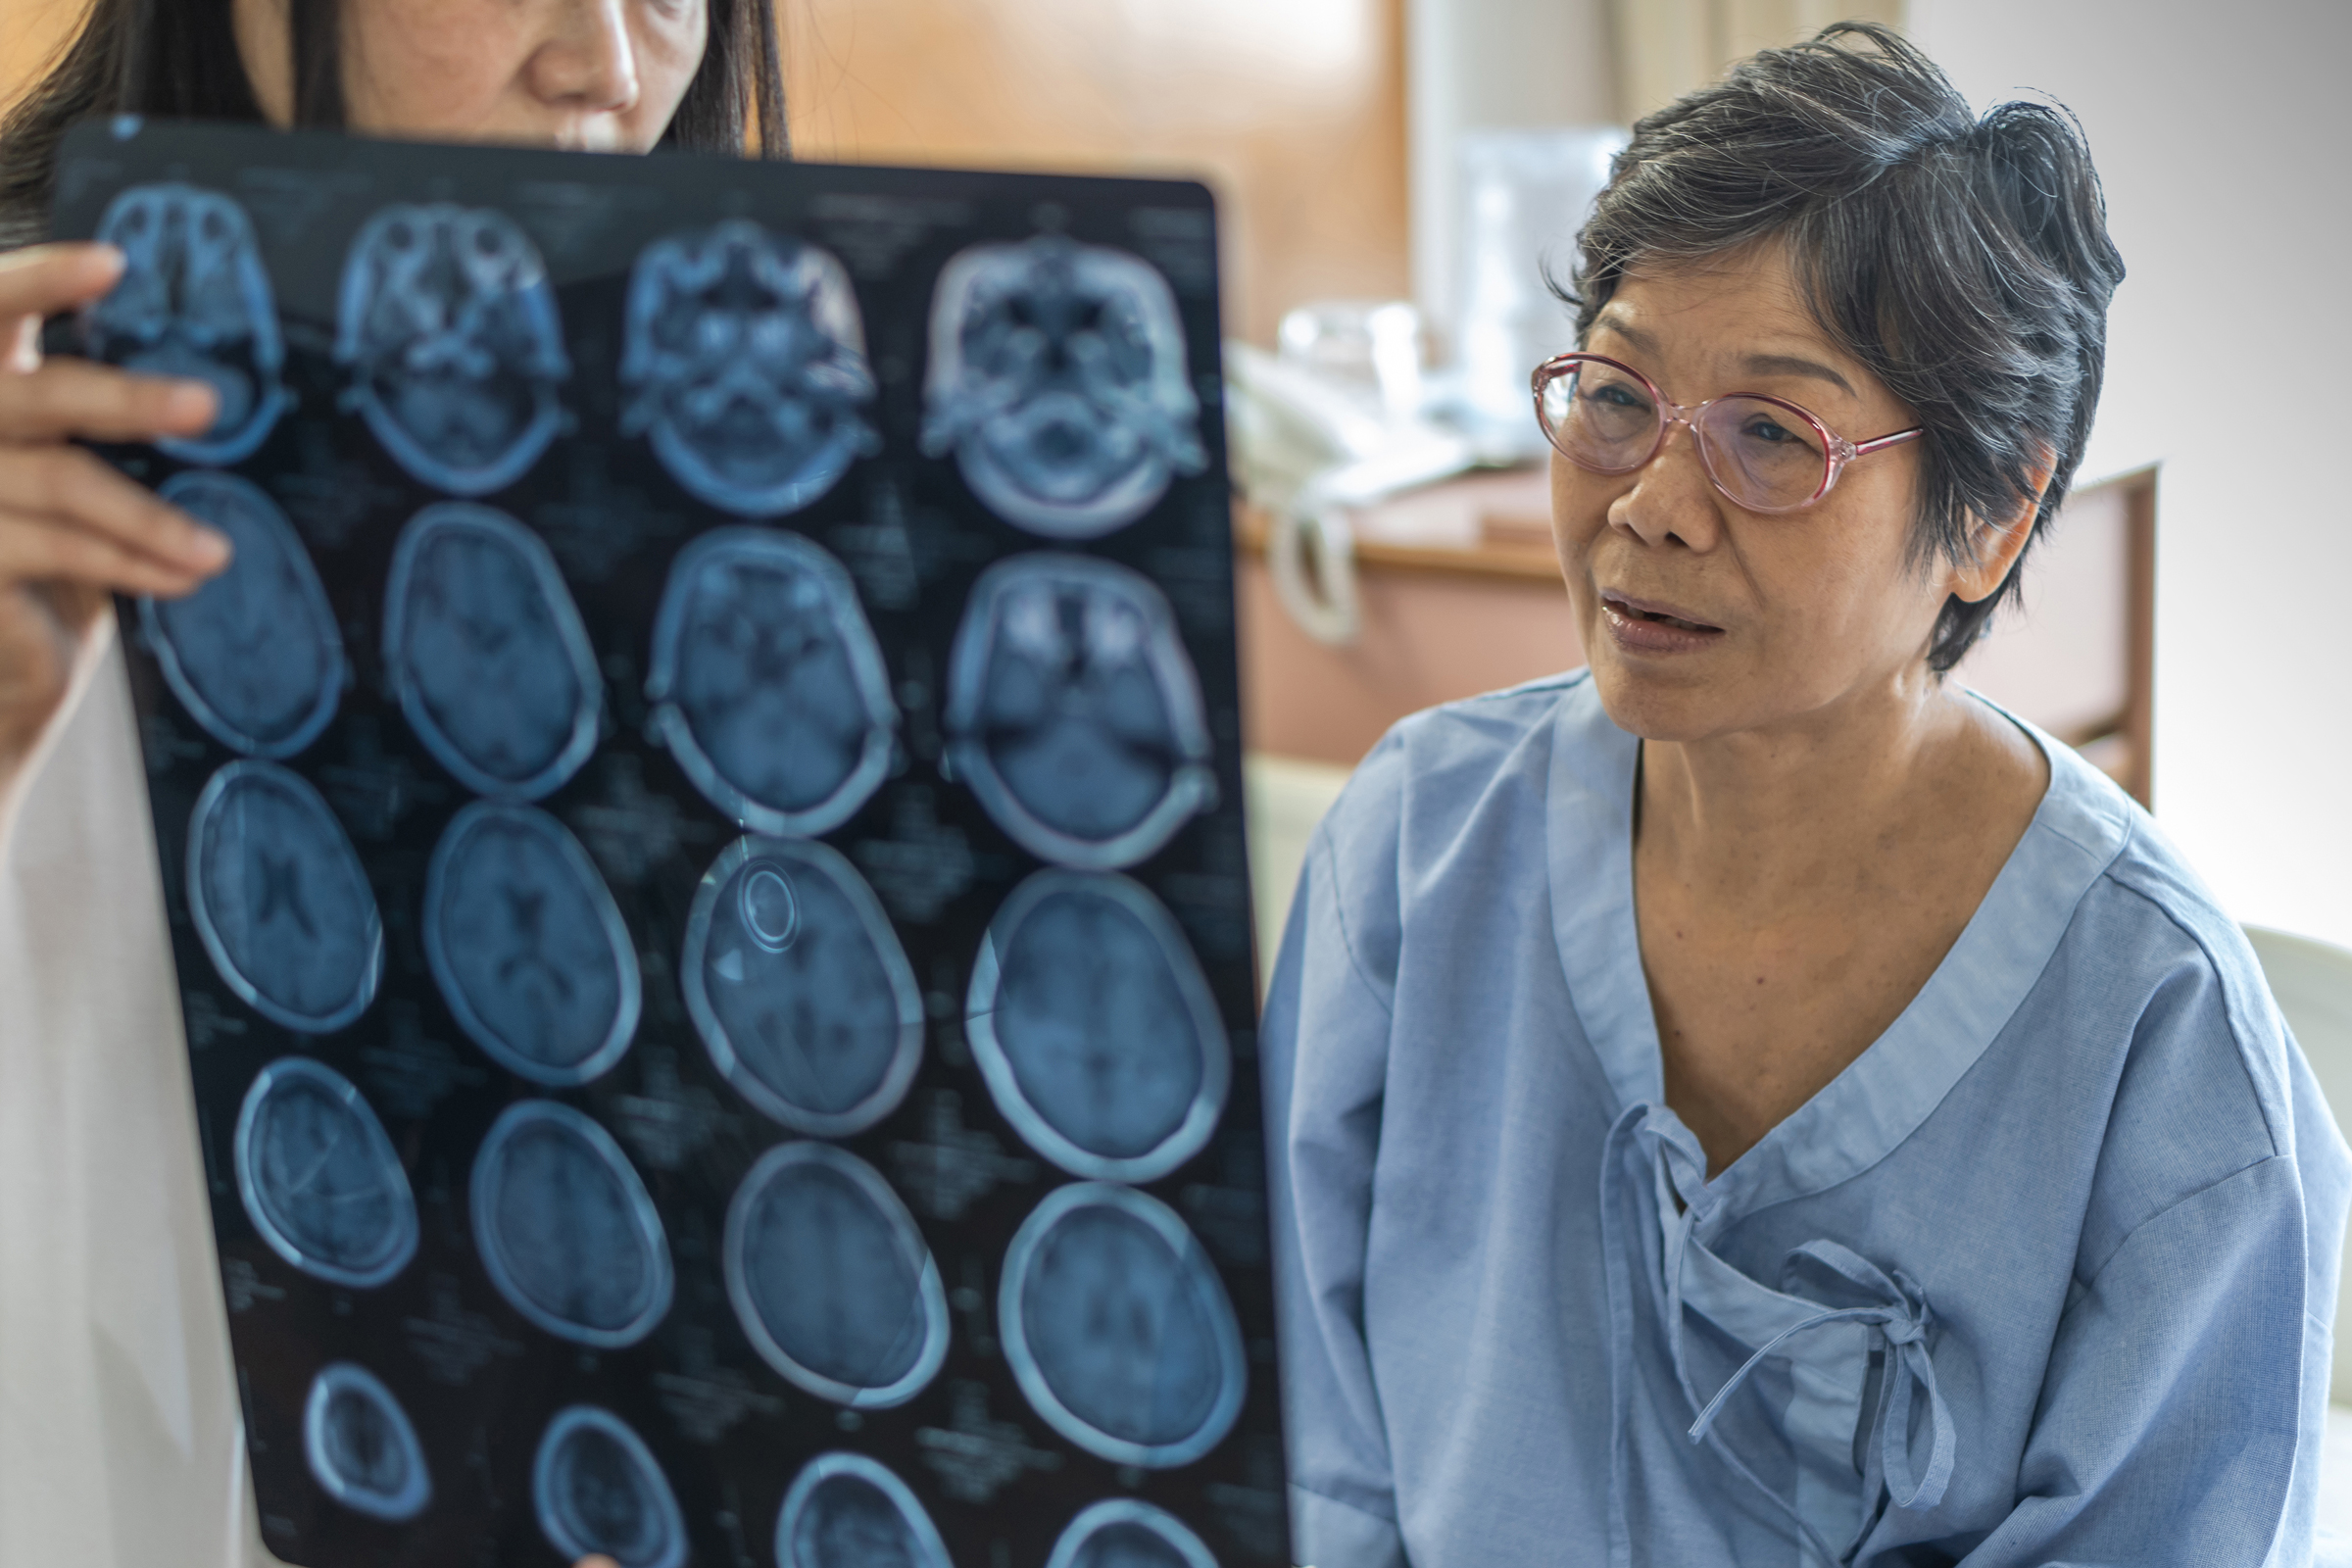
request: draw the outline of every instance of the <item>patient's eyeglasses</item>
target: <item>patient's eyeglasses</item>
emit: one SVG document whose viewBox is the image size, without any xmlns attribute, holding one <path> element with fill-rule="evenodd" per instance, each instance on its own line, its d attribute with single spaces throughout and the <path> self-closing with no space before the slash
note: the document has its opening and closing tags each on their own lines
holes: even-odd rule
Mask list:
<svg viewBox="0 0 2352 1568">
<path fill-rule="evenodd" d="M 1734 504 L 1756 513 L 1788 513 L 1810 507 L 1828 494 L 1846 466 L 1860 457 L 1917 438 L 1925 432 L 1918 426 L 1855 444 L 1830 430 L 1822 420 L 1795 403 L 1762 394 L 1737 392 L 1688 408 L 1670 403 L 1640 371 L 1601 356 L 1569 352 L 1538 367 L 1531 380 L 1538 418 L 1547 439 L 1568 460 L 1597 474 L 1620 475 L 1643 467 L 1661 451 L 1673 422 L 1690 426 L 1709 480 Z"/>
</svg>

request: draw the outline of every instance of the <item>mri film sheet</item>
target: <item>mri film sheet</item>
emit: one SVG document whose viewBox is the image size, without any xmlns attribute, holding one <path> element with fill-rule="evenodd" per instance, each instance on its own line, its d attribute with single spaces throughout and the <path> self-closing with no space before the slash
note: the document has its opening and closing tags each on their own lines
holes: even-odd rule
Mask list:
<svg viewBox="0 0 2352 1568">
<path fill-rule="evenodd" d="M 109 297 L 46 328 L 45 352 L 208 378 L 223 415 L 200 439 L 99 455 L 231 538 L 233 564 L 191 596 L 120 604 L 262 1542 L 301 1568 L 562 1568 L 590 1553 L 637 1568 L 1283 1568 L 1289 1554 L 1255 1019 L 1212 205 L 1192 184 L 441 146 L 121 120 L 78 127 L 63 156 L 55 233 L 121 244 L 126 272 Z"/>
</svg>

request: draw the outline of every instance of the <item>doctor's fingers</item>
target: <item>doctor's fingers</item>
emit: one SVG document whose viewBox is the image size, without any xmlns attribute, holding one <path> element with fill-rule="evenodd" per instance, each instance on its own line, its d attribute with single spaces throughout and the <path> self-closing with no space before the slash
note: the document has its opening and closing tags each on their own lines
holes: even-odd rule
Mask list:
<svg viewBox="0 0 2352 1568">
<path fill-rule="evenodd" d="M 227 540 L 84 451 L 61 445 L 10 449 L 0 445 L 0 531 L 17 542 L 0 548 L 0 577 L 26 578 L 40 573 L 12 568 L 11 562 L 34 550 L 63 550 L 85 571 L 90 562 L 120 558 L 143 564 L 152 575 L 141 580 L 170 581 L 174 587 L 135 590 L 183 593 L 226 565 L 231 551 Z M 58 544 L 56 534 L 75 543 Z"/>
<path fill-rule="evenodd" d="M 59 584 L 74 588 L 171 598 L 182 597 L 202 584 L 203 575 L 169 565 L 91 531 L 0 509 L 0 590 L 20 584 Z"/>
<path fill-rule="evenodd" d="M 52 359 L 31 369 L 0 375 L 0 443 L 34 444 L 76 438 L 104 441 L 144 441 L 160 436 L 194 436 L 209 428 L 217 415 L 217 393 L 203 381 L 137 374 L 80 360 Z"/>
<path fill-rule="evenodd" d="M 0 318 L 13 323 L 23 318 L 46 318 L 92 302 L 104 296 L 122 276 L 125 258 L 115 246 L 88 242 L 63 242 L 29 246 L 0 257 Z"/>
</svg>

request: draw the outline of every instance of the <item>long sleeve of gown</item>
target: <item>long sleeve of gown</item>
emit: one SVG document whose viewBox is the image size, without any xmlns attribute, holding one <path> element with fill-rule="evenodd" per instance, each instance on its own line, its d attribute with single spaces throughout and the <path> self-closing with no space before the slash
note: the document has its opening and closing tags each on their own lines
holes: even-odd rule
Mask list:
<svg viewBox="0 0 2352 1568">
<path fill-rule="evenodd" d="M 2292 1145 L 2180 1198 L 2134 1226 L 2087 1281 L 2078 1284 L 2053 1344 L 2044 1393 L 2018 1475 L 2019 1499 L 2011 1514 L 1963 1560 L 1973 1568 L 2168 1562 L 2298 1568 L 2310 1562 L 2339 1260 L 2348 1197 L 2340 1143 L 2317 1085 L 2298 1054 L 2282 1052 L 2279 1062 L 2290 1085 Z"/>
<path fill-rule="evenodd" d="M 1311 848 L 1292 908 L 1261 1028 L 1281 1310 L 1281 1343 L 1296 1561 L 1321 1568 L 1400 1568 L 1404 1562 L 1390 1457 L 1363 1330 L 1365 1267 L 1391 1022 L 1391 997 L 1352 948 L 1338 864 L 1358 862 L 1333 854 L 1333 833 L 1344 832 L 1377 779 L 1360 775 Z"/>
</svg>

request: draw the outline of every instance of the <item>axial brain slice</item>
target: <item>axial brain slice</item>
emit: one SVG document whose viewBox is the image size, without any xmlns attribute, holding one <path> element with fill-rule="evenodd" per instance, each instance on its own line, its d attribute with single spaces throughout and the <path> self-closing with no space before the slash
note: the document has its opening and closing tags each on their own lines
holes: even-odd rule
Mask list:
<svg viewBox="0 0 2352 1568">
<path fill-rule="evenodd" d="M 434 204 L 387 207 L 362 228 L 347 258 L 339 302 L 336 357 L 354 375 L 350 396 L 385 449 L 418 481 L 454 494 L 475 497 L 513 483 L 538 460 L 564 420 L 556 390 L 569 372 L 553 296 L 537 248 L 514 220 L 495 211 Z"/>
<path fill-rule="evenodd" d="M 1122 1498 L 1102 1501 L 1084 1509 L 1064 1532 L 1045 1568 L 1216 1568 L 1215 1560 L 1194 1531 L 1163 1510 L 1139 1500 Z"/>
<path fill-rule="evenodd" d="M 796 1142 L 773 1151 L 753 1168 L 729 1209 L 724 1260 L 730 1295 L 748 1335 L 763 1356 L 800 1387 L 847 1405 L 874 1407 L 902 1404 L 930 1381 L 944 1358 L 947 1334 L 945 1296 L 936 1269 L 911 1218 L 881 1178 L 856 1157 L 821 1144 Z"/>
<path fill-rule="evenodd" d="M 430 1499 L 431 1486 L 422 1451 L 412 1423 L 389 1389 L 369 1372 L 353 1362 L 334 1362 L 316 1375 L 306 1401 L 304 1427 L 306 1458 L 319 1486 L 344 1506 L 376 1518 L 398 1523 L 416 1516 Z"/>
<path fill-rule="evenodd" d="M 623 1568 L 679 1568 L 688 1553 L 683 1518 L 665 1477 L 641 1439 L 612 1413 L 593 1406 L 572 1406 L 557 1414 L 543 1437 L 534 1467 L 534 1502 L 544 1536 L 567 1559 L 598 1552 L 611 1557 Z"/>
<path fill-rule="evenodd" d="M 262 1239 L 297 1268 L 334 1283 L 360 1287 L 379 1286 L 406 1266 L 417 1243 L 416 1204 L 398 1155 L 373 1112 L 350 1082 L 323 1064 L 302 1057 L 284 1057 L 265 1068 L 248 1091 L 236 1133 L 235 1161 L 240 1197 Z"/>
<path fill-rule="evenodd" d="M 854 295 L 841 264 L 819 249 L 769 233 L 754 222 L 733 219 L 702 232 L 662 239 L 643 252 L 631 274 L 620 380 L 633 399 L 623 416 L 624 433 L 647 432 L 662 463 L 686 490 L 710 506 L 747 516 L 778 515 L 804 508 L 831 488 L 854 458 L 879 448 L 878 437 L 858 411 L 875 396 Z"/>
<path fill-rule="evenodd" d="M 992 512 L 1027 531 L 1057 538 L 1097 537 L 1130 523 L 1161 497 L 1173 476 L 1204 468 L 1198 399 L 1191 386 L 1182 328 L 1167 282 L 1150 264 L 1127 252 L 1044 236 L 1022 243 L 972 246 L 947 264 L 934 298 L 922 445 L 934 456 L 954 450 L 966 482 Z"/>
<path fill-rule="evenodd" d="M 1143 576 L 1113 564 L 1076 557 L 1030 556 L 1000 563 L 976 584 L 952 653 L 947 719 L 956 763 L 1001 827 L 1031 852 L 1065 864 L 1101 868 L 1131 864 L 1155 852 L 1211 796 L 1207 739 L 1199 687 L 1163 596 Z"/>
<path fill-rule="evenodd" d="M 1221 1439 L 1238 1413 L 1242 1390 L 1238 1322 L 1206 1257 L 1170 1210 L 1132 1189 L 1085 1185 L 1054 1193 L 1016 1236 L 1005 1276 L 1001 1317 L 1019 1326 L 1017 1345 L 1007 1345 L 1017 1379 L 1040 1412 L 1075 1443 L 1117 1462 L 1155 1466 L 1190 1462 Z"/>
<path fill-rule="evenodd" d="M 533 808 L 475 803 L 460 813 L 444 834 L 430 864 L 425 904 L 424 947 L 437 983 L 463 1027 L 496 1060 L 534 1082 L 555 1086 L 581 1084 L 601 1074 L 625 1053 L 637 1022 L 642 987 L 633 944 L 609 891 L 577 841 L 556 819 Z"/>
<path fill-rule="evenodd" d="M 635 1343 L 651 1331 L 667 1310 L 674 1283 L 666 1244 L 649 1195 L 610 1135 L 576 1110 L 552 1101 L 525 1101 L 504 1112 L 477 1152 L 470 1193 L 475 1239 L 493 1282 L 515 1308 L 550 1333 L 583 1344 L 615 1348 Z"/>
<path fill-rule="evenodd" d="M 199 379 L 211 385 L 219 401 L 215 423 L 202 436 L 160 439 L 156 445 L 183 461 L 221 465 L 241 461 L 259 447 L 288 402 L 280 381 L 285 353 L 270 285 L 246 213 L 229 196 L 182 184 L 134 186 L 116 197 L 101 218 L 95 238 L 122 249 L 125 263 L 120 282 L 89 314 L 88 342 L 92 358 L 140 372 Z"/>
<path fill-rule="evenodd" d="M 690 913 L 683 969 L 689 1008 L 715 1065 L 760 1109 L 797 1130 L 833 1137 L 860 1130 L 895 1108 L 917 1063 L 922 1012 L 911 970 L 874 897 L 846 860 L 822 845 L 749 838 L 726 850 L 704 879 Z"/>
<path fill-rule="evenodd" d="M 820 1456 L 804 1469 L 788 1493 L 778 1520 L 775 1557 L 779 1568 L 950 1568 L 948 1554 L 934 1525 L 906 1486 L 881 1464 L 859 1455 L 839 1453 Z"/>
<path fill-rule="evenodd" d="M 594 750 L 602 708 L 602 687 L 584 625 L 544 541 L 502 513 L 470 503 L 445 503 L 426 508 L 407 523 L 395 550 L 388 587 L 384 636 L 386 663 L 410 725 L 445 767 L 470 788 L 498 799 L 536 800 L 566 782 Z"/>
<path fill-rule="evenodd" d="M 281 759 L 305 748 L 330 720 L 338 704 L 346 670 L 342 642 L 321 583 L 289 520 L 266 492 L 232 474 L 186 469 L 161 486 L 160 496 L 227 536 L 234 550 L 229 568 L 182 600 L 141 600 L 141 617 L 168 682 L 193 716 L 221 743 L 248 755 Z"/>
<path fill-rule="evenodd" d="M 999 1106 L 1035 1148 L 1076 1174 L 1128 1181 L 1153 1180 L 1198 1151 L 1221 1110 L 1231 1072 L 1221 1026 L 1205 982 L 1171 916 L 1139 885 L 1113 874 L 1046 871 L 1022 885 L 999 913 L 974 973 L 968 1030 Z"/>
<path fill-rule="evenodd" d="M 331 809 L 307 781 L 273 762 L 240 761 L 223 768 L 206 785 L 191 819 L 187 883 L 198 934 L 222 978 L 250 1004 L 273 1021 L 302 1032 L 320 1033 L 339 1028 L 363 1012 L 374 995 L 381 968 L 381 930 L 376 905 L 355 852 Z"/>
<path fill-rule="evenodd" d="M 864 803 L 888 771 L 897 713 L 882 658 L 845 568 L 821 549 L 795 534 L 728 528 L 705 535 L 679 554 L 657 616 L 649 694 L 658 705 L 655 723 L 694 783 L 713 804 L 757 831 L 809 835 L 829 831 Z"/>
</svg>

